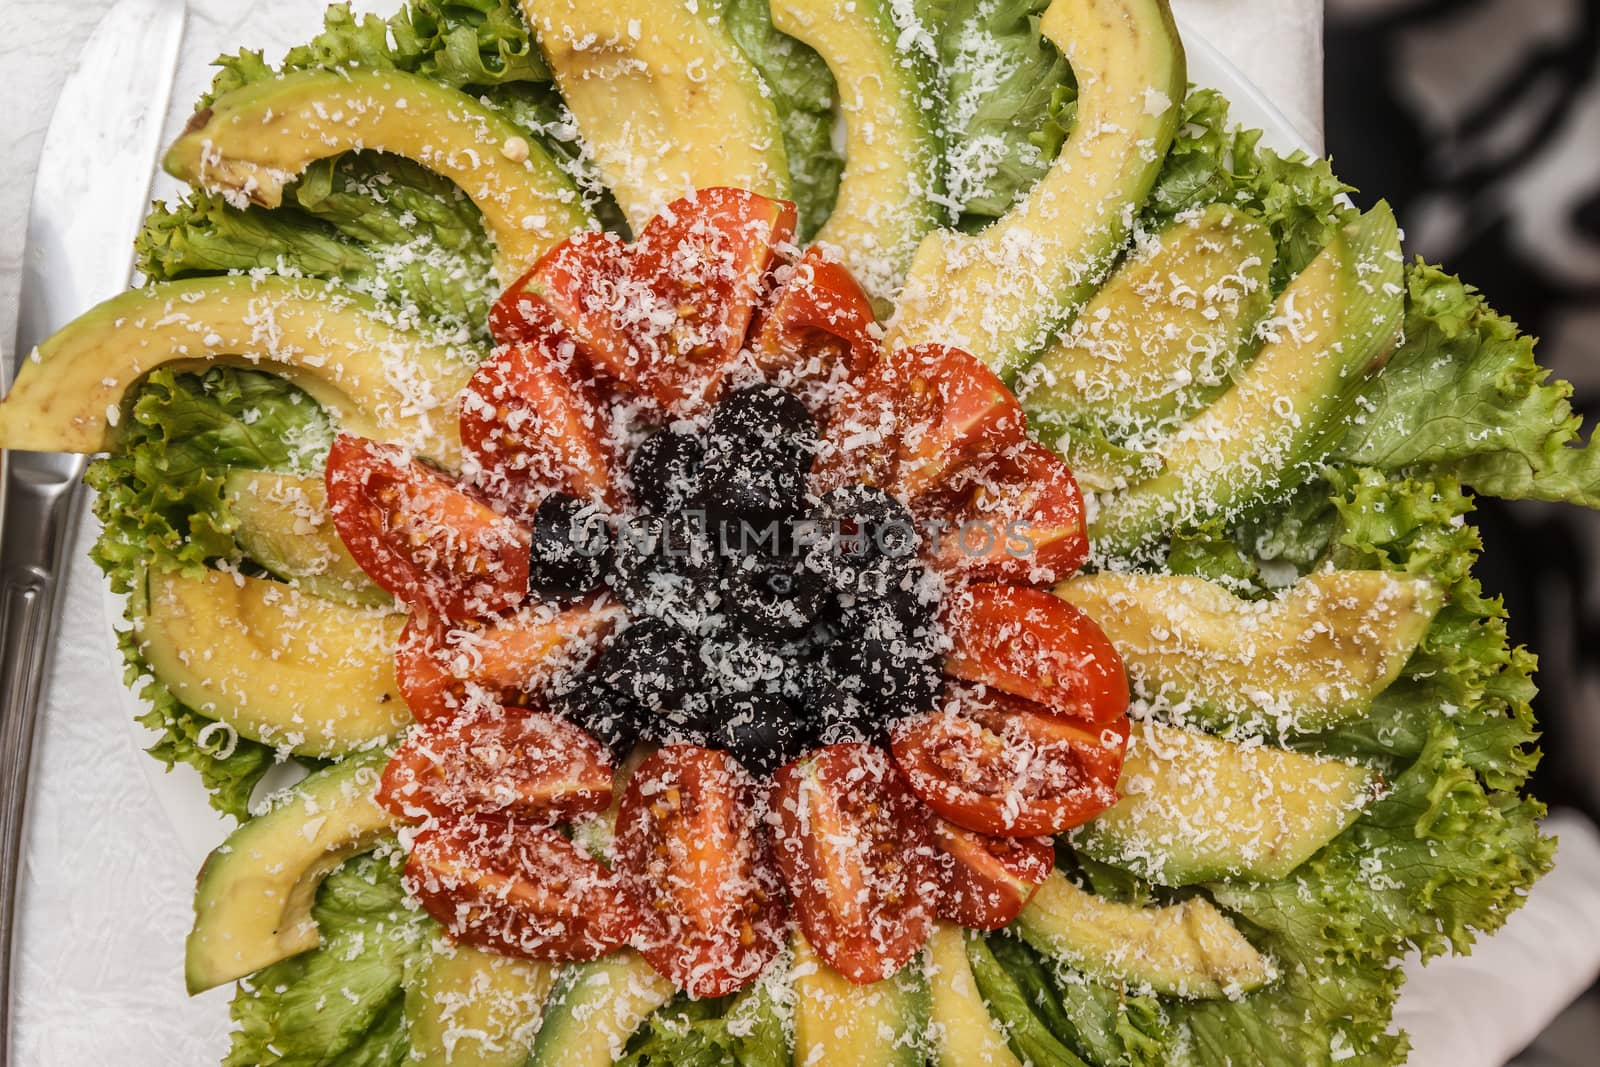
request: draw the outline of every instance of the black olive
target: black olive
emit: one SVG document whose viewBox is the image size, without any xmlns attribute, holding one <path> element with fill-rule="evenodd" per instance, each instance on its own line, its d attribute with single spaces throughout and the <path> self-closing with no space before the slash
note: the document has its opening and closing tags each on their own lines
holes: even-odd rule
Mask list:
<svg viewBox="0 0 1600 1067">
<path fill-rule="evenodd" d="M 544 497 L 535 513 L 530 543 L 529 590 L 535 597 L 562 602 L 583 597 L 598 587 L 611 566 L 614 556 L 613 536 L 606 517 L 597 505 L 564 493 L 556 492 Z"/>
<path fill-rule="evenodd" d="M 705 446 L 696 435 L 668 427 L 657 431 L 638 446 L 629 464 L 629 474 L 633 487 L 633 498 L 642 512 L 659 513 L 685 510 L 696 497 Z"/>
</svg>

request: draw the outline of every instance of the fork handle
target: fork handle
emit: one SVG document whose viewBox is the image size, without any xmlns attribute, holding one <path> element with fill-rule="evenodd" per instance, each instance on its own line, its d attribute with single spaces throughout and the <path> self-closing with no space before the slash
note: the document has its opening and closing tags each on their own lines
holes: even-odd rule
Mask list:
<svg viewBox="0 0 1600 1067">
<path fill-rule="evenodd" d="M 43 710 L 43 685 L 50 659 L 52 629 L 59 605 L 81 493 L 76 472 L 62 480 L 59 456 L 49 472 L 36 477 L 28 455 L 6 452 L 0 472 L 0 485 L 4 485 L 4 507 L 0 514 L 0 1067 L 11 1061 L 13 952 L 29 778 L 36 724 Z"/>
</svg>

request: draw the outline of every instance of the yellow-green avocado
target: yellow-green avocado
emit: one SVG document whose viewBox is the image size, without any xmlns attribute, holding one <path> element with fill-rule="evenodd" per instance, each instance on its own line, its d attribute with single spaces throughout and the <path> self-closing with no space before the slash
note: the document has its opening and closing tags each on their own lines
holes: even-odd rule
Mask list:
<svg viewBox="0 0 1600 1067">
<path fill-rule="evenodd" d="M 1016 921 L 1016 930 L 1038 951 L 1092 977 L 1147 986 L 1161 994 L 1194 999 L 1214 999 L 1239 995 L 1268 983 L 1274 976 L 1273 966 L 1213 904 L 1203 897 L 1192 897 L 1165 907 L 1141 907 L 1097 896 L 1074 885 L 1058 869 L 1041 885 Z"/>
<path fill-rule="evenodd" d="M 1271 489 L 1295 464 L 1321 461 L 1324 437 L 1342 428 L 1341 414 L 1349 408 L 1354 387 L 1386 360 L 1396 341 L 1403 313 L 1402 258 L 1396 221 L 1387 205 L 1380 203 L 1338 234 L 1281 293 L 1264 328 L 1266 342 L 1225 393 L 1154 446 L 1165 462 L 1161 473 L 1122 492 L 1099 496 L 1090 524 L 1091 538 L 1099 551 L 1129 552 L 1178 526 L 1239 508 Z"/>
<path fill-rule="evenodd" d="M 1192 576 L 1101 573 L 1076 577 L 1056 587 L 1055 592 L 1093 617 L 1118 649 L 1139 692 L 1150 698 L 1198 701 L 1206 722 L 1225 728 L 1272 725 L 1282 734 L 1319 732 L 1362 716 L 1374 697 L 1394 681 L 1426 633 L 1444 598 L 1438 586 L 1426 579 L 1377 570 L 1332 571 L 1310 573 L 1273 601 L 1245 601 L 1217 584 Z"/>
<path fill-rule="evenodd" d="M 1243 745 L 1197 732 L 1151 723 L 1134 726 L 1122 770 L 1123 800 L 1074 833 L 1074 846 L 1093 858 L 1127 868 L 1157 883 L 1177 886 L 1228 878 L 1271 881 L 1285 877 L 1351 824 L 1376 795 L 1379 783 L 1377 774 L 1356 764 L 1259 745 Z"/>
<path fill-rule="evenodd" d="M 699 188 L 730 185 L 775 198 L 790 197 L 789 167 L 776 106 L 757 71 L 739 49 L 710 2 L 610 0 L 521 0 L 522 8 L 604 180 L 636 235 L 664 205 Z"/>
<path fill-rule="evenodd" d="M 845 6 L 830 0 L 772 0 L 773 26 L 815 49 L 833 72 L 841 96 L 840 107 L 845 123 L 845 164 L 834 209 L 814 240 L 839 247 L 843 261 L 883 314 L 892 306 L 920 240 L 939 224 L 942 214 L 937 195 L 942 191 L 940 137 L 929 107 L 936 98 L 936 77 L 917 39 L 928 32 L 911 20 L 910 5 L 897 6 L 890 0 L 858 0 Z"/>
<path fill-rule="evenodd" d="M 457 398 L 473 371 L 475 355 L 384 324 L 369 301 L 329 283 L 272 277 L 257 280 L 242 276 L 180 280 L 128 291 L 95 307 L 49 338 L 21 366 L 10 393 L 0 403 L 0 448 L 88 453 L 114 450 L 125 396 L 142 377 L 161 365 L 192 371 L 218 362 L 280 373 L 321 403 L 337 423 L 357 434 L 404 445 L 446 466 L 459 466 Z"/>
<path fill-rule="evenodd" d="M 196 114 L 165 156 L 164 167 L 176 177 L 208 191 L 271 208 L 281 205 L 283 188 L 313 162 L 349 151 L 375 151 L 401 155 L 454 182 L 480 210 L 496 246 L 496 274 L 508 286 L 551 246 L 593 224 L 577 187 L 544 150 L 505 118 L 470 95 L 402 71 L 295 71 L 225 93 Z"/>
<path fill-rule="evenodd" d="M 794 992 L 794 1063 L 850 1067 L 923 1067 L 924 1040 L 929 1016 L 929 987 L 920 957 L 892 976 L 864 986 L 851 982 L 824 963 L 798 931 L 794 934 L 791 979 Z"/>
<path fill-rule="evenodd" d="M 1136 248 L 1082 309 L 1065 336 L 1052 345 L 1019 379 L 1018 394 L 1032 426 L 1060 422 L 1085 426 L 1119 440 L 1154 430 L 1174 419 L 1186 418 L 1225 388 L 1239 355 L 1270 304 L 1270 270 L 1276 252 L 1267 226 L 1220 203 L 1166 228 L 1145 247 Z"/>
<path fill-rule="evenodd" d="M 364 573 L 340 540 L 327 513 L 324 478 L 266 471 L 238 470 L 229 473 L 224 482 L 224 495 L 235 524 L 233 539 L 246 556 L 276 577 L 312 595 L 355 607 L 392 607 L 395 600 Z"/>
<path fill-rule="evenodd" d="M 371 798 L 386 756 L 380 751 L 354 757 L 307 777 L 271 810 L 244 823 L 207 857 L 198 878 L 194 901 L 195 921 L 186 943 L 186 986 L 192 995 L 251 974 L 274 963 L 317 947 L 321 937 L 310 912 L 322 880 L 350 857 L 377 847 L 393 830 L 390 818 Z"/>
<path fill-rule="evenodd" d="M 1134 215 L 1150 191 L 1173 138 L 1186 88 L 1185 55 L 1166 0 L 1054 0 L 1040 19 L 1040 32 L 1063 51 L 1077 79 L 1079 94 L 1073 129 L 1055 162 L 1022 202 L 979 234 L 968 236 L 945 230 L 930 233 L 916 252 L 888 338 L 891 348 L 938 341 L 971 351 L 1002 375 L 1010 375 L 1047 344 L 1051 333 L 1090 295 L 1129 235 Z"/>
<path fill-rule="evenodd" d="M 412 720 L 395 681 L 393 652 L 405 615 L 333 603 L 274 581 L 210 571 L 198 576 L 149 570 L 129 610 L 139 648 L 152 673 L 185 705 L 224 723 L 246 737 L 317 759 L 338 756 L 395 734 Z"/>
<path fill-rule="evenodd" d="M 630 1036 L 676 992 L 672 983 L 655 972 L 643 958 L 628 949 L 591 962 L 568 965 L 563 969 L 548 1000 L 544 1018 L 526 1067 L 606 1067 L 619 1059 Z"/>
<path fill-rule="evenodd" d="M 441 936 L 435 942 L 417 980 L 406 991 L 405 1007 L 411 1051 L 408 1062 L 449 1067 L 524 1067 L 539 1029 L 542 1010 L 555 979 L 557 964 L 512 958 L 454 943 Z"/>
<path fill-rule="evenodd" d="M 967 952 L 967 933 L 959 926 L 942 921 L 937 923 L 928 943 L 929 977 L 932 1029 L 938 1067 L 1021 1067 L 1021 1063 L 1008 1047 L 1006 1037 L 991 1017 L 977 986 Z"/>
</svg>

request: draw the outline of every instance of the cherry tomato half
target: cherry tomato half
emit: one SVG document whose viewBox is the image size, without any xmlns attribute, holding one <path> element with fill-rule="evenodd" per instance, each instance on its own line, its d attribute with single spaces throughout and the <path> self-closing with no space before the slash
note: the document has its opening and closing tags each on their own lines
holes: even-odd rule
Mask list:
<svg viewBox="0 0 1600 1067">
<path fill-rule="evenodd" d="M 800 379 L 828 379 L 837 363 L 854 373 L 874 359 L 880 344 L 874 335 L 875 316 L 869 299 L 846 267 L 828 259 L 817 245 L 806 248 L 787 281 L 753 328 L 750 346 L 760 367 L 769 373 L 786 373 Z"/>
<path fill-rule="evenodd" d="M 945 485 L 919 502 L 918 514 L 940 523 L 942 532 L 932 553 L 935 565 L 973 580 L 1004 581 L 1037 585 L 1054 584 L 1072 575 L 1088 557 L 1089 547 L 1083 497 L 1067 465 L 1051 450 L 1033 441 L 1028 441 L 953 474 Z"/>
<path fill-rule="evenodd" d="M 624 945 L 639 920 L 620 878 L 555 830 L 525 827 L 504 818 L 477 816 L 420 831 L 413 842 L 405 870 L 405 886 L 453 940 L 502 954 L 531 959 L 574 961 L 595 959 Z"/>
<path fill-rule="evenodd" d="M 952 646 L 945 658 L 945 673 L 951 677 L 991 687 L 1037 703 L 1056 714 L 1100 725 L 1124 719 L 1131 699 L 1124 661 L 1100 628 L 1082 611 L 1048 592 L 1014 585 L 975 583 L 953 593 L 943 607 L 943 626 Z"/>
<path fill-rule="evenodd" d="M 999 929 L 1014 920 L 1054 867 L 1054 846 L 1050 837 L 1008 837 L 979 834 L 934 816 L 931 825 L 940 853 L 937 866 L 942 890 L 938 915 L 966 927 L 985 930 Z"/>
<path fill-rule="evenodd" d="M 602 598 L 557 613 L 549 605 L 528 605 L 517 612 L 486 623 L 472 622 L 453 625 L 440 619 L 414 613 L 401 634 L 396 651 L 397 685 L 413 716 L 421 722 L 451 716 L 469 707 L 525 702 L 545 689 L 559 672 L 584 668 L 598 653 L 603 640 L 622 616 L 622 608 L 612 600 Z"/>
<path fill-rule="evenodd" d="M 982 361 L 962 350 L 935 344 L 924 344 L 897 351 L 888 356 L 900 381 L 899 451 L 893 488 L 902 499 L 913 500 L 968 463 L 1020 443 L 1025 439 L 1026 418 L 1013 394 Z"/>
<path fill-rule="evenodd" d="M 377 794 L 378 803 L 403 820 L 418 821 L 479 813 L 503 812 L 517 817 L 520 825 L 548 825 L 580 815 L 602 811 L 610 804 L 614 772 L 605 749 L 584 731 L 556 715 L 519 708 L 493 708 L 416 726 L 386 765 Z"/>
<path fill-rule="evenodd" d="M 912 791 L 934 812 L 958 826 L 983 834 L 1023 837 L 1057 834 L 1087 821 L 1117 802 L 1116 787 L 1129 733 L 1127 717 L 1096 725 L 1064 718 L 1030 702 L 997 692 L 977 696 L 955 688 L 956 699 L 945 709 L 901 720 L 890 728 L 895 758 Z"/>
<path fill-rule="evenodd" d="M 649 756 L 636 770 L 622 796 L 616 826 L 618 867 L 624 874 L 643 922 L 634 944 L 657 971 L 694 997 L 724 997 L 754 980 L 783 947 L 785 931 L 781 880 L 764 836 L 755 780 L 728 752 L 685 745 L 670 745 Z"/>
<path fill-rule="evenodd" d="M 376 583 L 414 608 L 424 608 L 454 620 L 484 617 L 516 607 L 528 597 L 529 533 L 519 522 L 501 515 L 440 473 L 410 458 L 402 449 L 342 433 L 334 441 L 327 460 L 325 479 L 329 509 L 336 531 L 357 563 Z"/>
<path fill-rule="evenodd" d="M 866 984 L 891 976 L 915 956 L 931 932 L 937 888 L 933 866 L 935 852 L 925 816 L 884 752 L 868 744 L 850 743 L 824 747 L 781 768 L 773 777 L 771 806 L 777 817 L 775 843 L 778 860 L 804 935 L 822 959 L 852 982 Z"/>
<path fill-rule="evenodd" d="M 897 469 L 897 445 L 900 431 L 901 383 L 890 361 L 873 358 L 833 390 L 832 401 L 810 477 L 810 491 L 821 497 L 835 490 L 860 483 L 888 489 L 894 481 Z"/>
<path fill-rule="evenodd" d="M 546 354 L 544 345 L 528 342 L 500 348 L 476 370 L 461 400 L 460 435 L 467 458 L 469 477 L 488 494 L 503 503 L 511 514 L 530 524 L 539 502 L 550 492 L 561 491 L 614 508 L 618 502 L 611 480 L 610 428 L 605 423 L 600 404 L 590 391 L 576 384 L 562 366 Z"/>
</svg>

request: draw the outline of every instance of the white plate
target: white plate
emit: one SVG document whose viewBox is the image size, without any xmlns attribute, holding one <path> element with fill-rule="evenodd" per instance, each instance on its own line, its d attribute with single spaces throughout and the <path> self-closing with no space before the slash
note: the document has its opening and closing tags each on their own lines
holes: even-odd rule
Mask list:
<svg viewBox="0 0 1600 1067">
<path fill-rule="evenodd" d="M 1223 55 L 1180 19 L 1179 24 L 1187 55 L 1190 80 L 1198 86 L 1220 90 L 1232 103 L 1230 115 L 1236 125 L 1264 130 L 1264 143 L 1283 153 L 1301 149 L 1312 151 L 1306 137 Z M 145 775 L 182 843 L 197 865 L 233 825 L 210 807 L 196 771 L 182 765 L 169 774 L 154 760 L 144 759 Z M 121 599 L 107 594 L 107 613 L 113 625 L 122 626 Z M 285 773 L 269 775 L 262 787 L 279 788 L 299 776 L 285 767 Z M 124 689 L 121 698 L 126 705 L 130 721 L 145 710 L 144 704 Z M 141 747 L 150 745 L 155 737 L 135 722 L 132 728 Z"/>
</svg>

